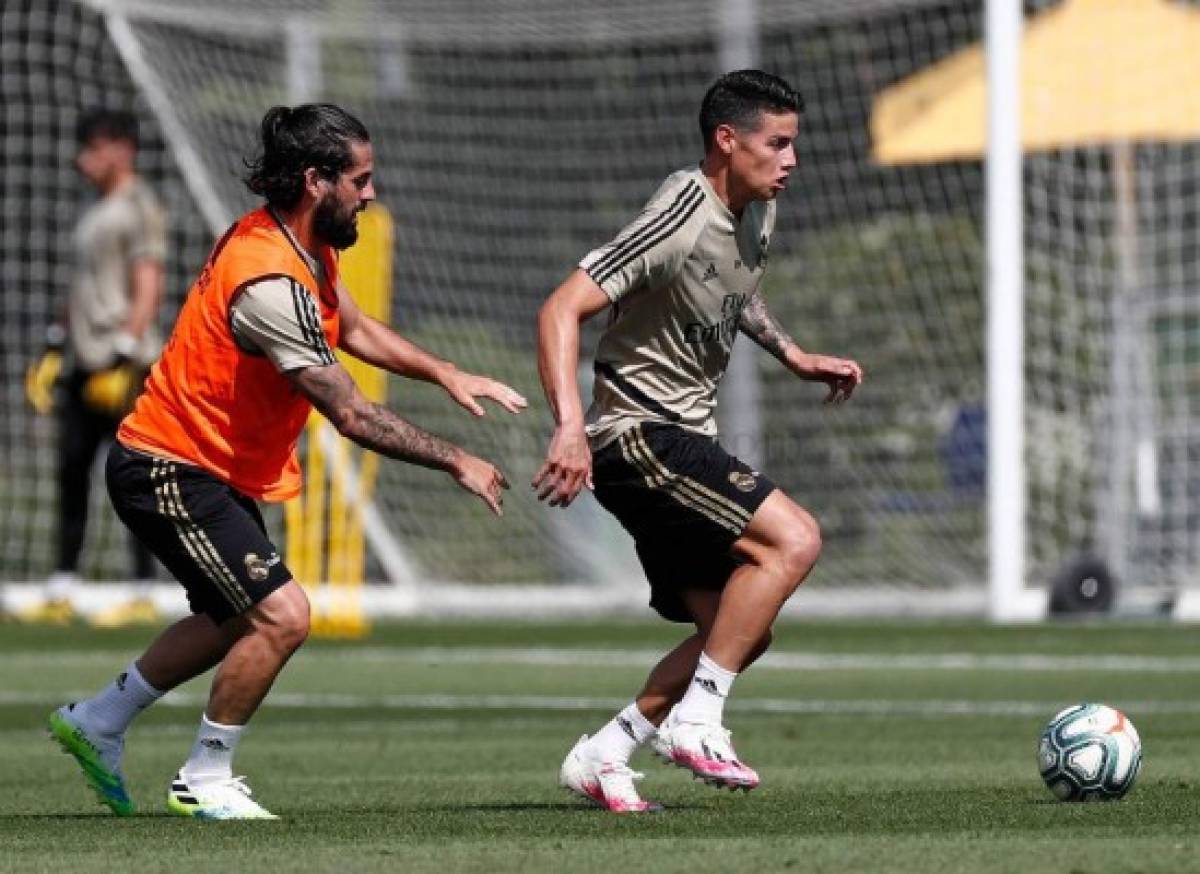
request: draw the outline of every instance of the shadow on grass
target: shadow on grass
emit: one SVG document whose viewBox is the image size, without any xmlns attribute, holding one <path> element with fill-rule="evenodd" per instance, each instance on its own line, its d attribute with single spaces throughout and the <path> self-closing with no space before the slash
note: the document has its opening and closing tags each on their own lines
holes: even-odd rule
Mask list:
<svg viewBox="0 0 1200 874">
<path fill-rule="evenodd" d="M 471 813 L 558 812 L 596 815 L 604 812 L 600 807 L 583 802 L 564 801 L 560 802 L 498 802 L 420 806 L 411 809 L 432 812 Z M 678 811 L 700 809 L 700 805 L 682 804 L 671 804 L 665 810 L 670 811 Z"/>
<path fill-rule="evenodd" d="M 169 813 L 150 811 L 136 813 L 131 816 L 117 816 L 101 811 L 93 813 L 0 813 L 0 823 L 7 821 L 73 821 L 94 822 L 107 821 L 115 823 L 151 820 L 177 820 L 182 822 L 190 819 Z"/>
<path fill-rule="evenodd" d="M 433 812 L 494 813 L 523 812 L 595 812 L 597 808 L 589 805 L 569 801 L 555 802 L 521 802 L 486 802 L 459 804 L 419 805 L 412 809 Z"/>
</svg>

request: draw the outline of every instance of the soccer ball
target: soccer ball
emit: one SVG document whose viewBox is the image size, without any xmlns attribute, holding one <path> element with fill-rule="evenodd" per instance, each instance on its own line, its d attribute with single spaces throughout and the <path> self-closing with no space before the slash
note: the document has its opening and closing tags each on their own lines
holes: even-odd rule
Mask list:
<svg viewBox="0 0 1200 874">
<path fill-rule="evenodd" d="M 1122 798 L 1134 784 L 1141 767 L 1142 749 L 1138 732 L 1122 712 L 1102 704 L 1084 703 L 1064 709 L 1052 718 L 1041 735 L 1038 751 L 1039 770 L 1045 783 L 1057 798 L 1064 801 L 1112 800 Z"/>
</svg>

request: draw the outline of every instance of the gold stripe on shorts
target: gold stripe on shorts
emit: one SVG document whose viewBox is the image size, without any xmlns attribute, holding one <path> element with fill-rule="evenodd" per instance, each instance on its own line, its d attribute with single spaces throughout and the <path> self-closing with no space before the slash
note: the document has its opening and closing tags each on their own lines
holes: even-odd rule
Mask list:
<svg viewBox="0 0 1200 874">
<path fill-rule="evenodd" d="M 175 527 L 180 541 L 197 566 L 203 571 L 209 580 L 224 596 L 228 603 L 240 612 L 252 607 L 252 602 L 236 577 L 223 560 L 208 535 L 189 515 L 183 503 L 174 463 L 155 458 L 151 474 L 157 505 L 158 512 L 170 519 Z"/>
<path fill-rule="evenodd" d="M 715 523 L 740 536 L 750 518 L 748 511 L 733 502 L 702 487 L 693 480 L 670 470 L 655 456 L 645 441 L 638 427 L 620 435 L 620 446 L 627 461 L 642 473 L 648 486 L 665 490 L 678 502 L 694 510 Z M 713 500 L 710 495 L 714 495 L 720 500 Z"/>
</svg>

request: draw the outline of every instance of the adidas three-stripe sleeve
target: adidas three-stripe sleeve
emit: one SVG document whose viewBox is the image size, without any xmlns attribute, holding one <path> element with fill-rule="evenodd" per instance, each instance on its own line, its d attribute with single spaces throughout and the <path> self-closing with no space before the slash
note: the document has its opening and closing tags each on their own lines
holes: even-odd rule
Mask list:
<svg viewBox="0 0 1200 874">
<path fill-rule="evenodd" d="M 317 305 L 311 294 L 296 281 L 287 277 L 272 277 L 253 284 L 240 294 L 231 307 L 230 326 L 238 345 L 249 353 L 265 355 L 282 372 L 304 367 L 329 365 L 337 361 L 323 331 Z"/>
<path fill-rule="evenodd" d="M 649 201 L 638 216 L 609 243 L 589 253 L 579 264 L 615 304 L 633 291 L 665 285 L 679 272 L 704 224 L 704 192 L 693 178 L 672 176 Z"/>
</svg>

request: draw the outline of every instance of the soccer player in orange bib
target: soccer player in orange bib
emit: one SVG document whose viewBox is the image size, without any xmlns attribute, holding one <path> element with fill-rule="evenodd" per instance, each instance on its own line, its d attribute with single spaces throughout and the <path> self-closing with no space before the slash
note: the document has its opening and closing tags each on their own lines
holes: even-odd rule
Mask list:
<svg viewBox="0 0 1200 874">
<path fill-rule="evenodd" d="M 847 400 L 864 375 L 856 361 L 804 352 L 773 319 L 759 290 L 775 225 L 775 197 L 785 188 L 795 164 L 801 96 L 780 78 L 754 69 L 724 74 L 706 93 L 698 116 L 706 154 L 701 163 L 670 175 L 640 213 L 612 242 L 591 252 L 547 300 L 539 315 L 539 369 L 558 426 L 533 485 L 551 505 L 567 506 L 586 485 L 631 534 L 651 588 L 651 604 L 665 619 L 693 624 L 697 630 L 660 661 L 637 698 L 590 738 L 585 735 L 566 756 L 559 778 L 565 787 L 615 812 L 646 811 L 658 806 L 639 798 L 628 761 L 639 744 L 650 742 L 659 755 L 713 785 L 750 790 L 760 777 L 738 757 L 723 723 L 723 705 L 737 675 L 767 649 L 777 613 L 816 563 L 821 544 L 818 522 L 761 473 L 730 454 L 716 441 L 715 396 L 738 332 L 747 334 L 799 378 L 826 384 L 829 403 Z M 581 322 L 607 309 L 610 321 L 597 347 L 593 403 L 584 417 L 576 380 Z"/>
<path fill-rule="evenodd" d="M 168 788 L 167 807 L 176 814 L 212 819 L 274 819 L 232 770 L 233 755 L 246 725 L 309 630 L 309 603 L 267 535 L 256 501 L 282 501 L 299 494 L 302 479 L 295 444 L 314 406 L 346 437 L 383 455 L 446 472 L 499 515 L 507 482 L 499 469 L 367 400 L 331 351 L 336 348 L 393 373 L 440 384 L 454 400 L 478 416 L 484 412 L 477 399 L 488 398 L 515 414 L 527 401 L 503 383 L 459 370 L 363 314 L 338 278 L 338 251 L 355 243 L 357 215 L 374 199 L 372 144 L 361 122 L 330 103 L 269 110 L 261 124 L 261 152 L 251 164 L 247 184 L 266 204 L 239 219 L 217 243 L 187 297 L 175 328 L 134 409 L 122 423 L 107 462 L 107 483 L 117 514 L 184 585 L 194 614 L 169 627 L 103 691 L 51 713 L 50 733 L 78 762 L 103 803 L 120 815 L 134 812 L 121 771 L 125 729 L 136 715 L 167 691 L 218 665 L 193 749 Z"/>
</svg>

